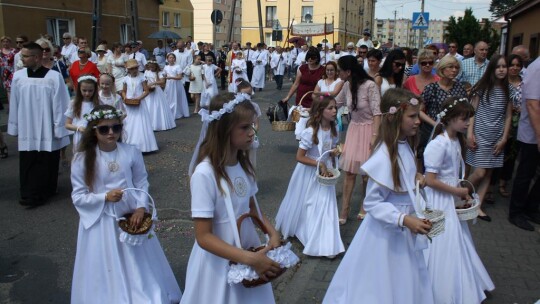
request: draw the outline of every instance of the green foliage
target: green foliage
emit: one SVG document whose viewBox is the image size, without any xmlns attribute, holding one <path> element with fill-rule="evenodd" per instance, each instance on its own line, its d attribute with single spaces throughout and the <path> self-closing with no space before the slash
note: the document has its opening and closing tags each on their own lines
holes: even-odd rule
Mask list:
<svg viewBox="0 0 540 304">
<path fill-rule="evenodd" d="M 492 16 L 497 18 L 502 16 L 504 13 L 518 2 L 518 0 L 492 0 L 490 6 L 489 10 L 492 14 Z"/>
<path fill-rule="evenodd" d="M 500 41 L 500 37 L 496 31 L 491 28 L 491 24 L 489 21 L 485 23 L 483 27 L 481 27 L 480 23 L 473 14 L 472 8 L 467 8 L 463 17 L 458 17 L 457 20 L 454 16 L 450 16 L 447 28 L 446 27 L 447 32 L 444 38 L 446 43 L 455 42 L 458 44 L 458 48 L 462 49 L 464 45 L 469 44 L 475 45 L 476 42 L 481 41 L 485 41 L 489 46 L 488 56 L 490 56 L 494 53 L 498 46 Z"/>
</svg>

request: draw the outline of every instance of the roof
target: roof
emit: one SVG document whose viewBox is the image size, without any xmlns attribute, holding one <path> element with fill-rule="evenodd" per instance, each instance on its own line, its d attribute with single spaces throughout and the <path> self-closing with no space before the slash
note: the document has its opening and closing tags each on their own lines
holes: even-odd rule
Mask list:
<svg viewBox="0 0 540 304">
<path fill-rule="evenodd" d="M 538 5 L 540 5 L 540 0 L 522 0 L 516 4 L 507 11 L 504 13 L 504 17 L 507 21 L 508 20 Z"/>
</svg>

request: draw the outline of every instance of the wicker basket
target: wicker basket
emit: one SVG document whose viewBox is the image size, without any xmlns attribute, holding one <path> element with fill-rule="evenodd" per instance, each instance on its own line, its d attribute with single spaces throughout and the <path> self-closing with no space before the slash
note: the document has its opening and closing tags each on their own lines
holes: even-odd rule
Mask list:
<svg viewBox="0 0 540 304">
<path fill-rule="evenodd" d="M 157 212 L 153 198 L 145 191 L 140 189 L 134 188 L 127 188 L 123 191 L 129 191 L 131 190 L 136 191 L 143 192 L 149 196 L 150 202 L 149 206 L 152 208 L 152 214 L 145 212 L 143 219 L 140 226 L 136 229 L 132 229 L 129 225 L 129 220 L 133 213 L 129 213 L 125 214 L 119 219 L 118 224 L 121 230 L 131 235 L 140 235 L 147 234 L 152 227 L 154 220 L 157 220 Z"/>
<path fill-rule="evenodd" d="M 269 278 L 269 281 L 266 281 L 261 278 L 256 279 L 252 280 L 245 280 L 247 279 L 242 280 L 243 287 L 251 288 L 266 284 L 282 275 L 288 268 L 280 268 L 280 270 L 275 277 Z M 253 224 L 259 227 L 264 234 L 268 234 L 268 230 L 259 218 L 253 215 L 246 213 L 239 217 L 237 223 L 238 231 L 241 231 L 241 225 L 244 219 L 248 218 L 248 217 L 252 219 Z M 245 250 L 255 252 L 259 251 L 265 248 L 265 245 L 257 247 L 251 247 Z M 281 240 L 281 246 L 286 245 L 285 241 Z M 228 262 L 231 265 L 236 263 L 232 261 Z"/>
<path fill-rule="evenodd" d="M 124 104 L 131 106 L 139 106 L 141 101 L 139 100 L 141 99 L 130 99 L 126 98 L 124 101 Z"/>
<path fill-rule="evenodd" d="M 327 177 L 320 175 L 320 170 L 319 172 L 320 166 L 320 162 L 325 154 L 331 152 L 331 150 L 329 150 L 325 152 L 318 158 L 317 163 L 317 173 L 316 177 L 319 184 L 329 186 L 331 186 L 336 185 L 340 176 L 340 171 L 336 168 L 331 168 L 327 169 L 328 172 L 332 174 L 332 176 L 331 177 Z"/>
<path fill-rule="evenodd" d="M 435 209 L 430 209 L 426 207 L 422 207 L 421 201 L 423 197 L 427 205 L 427 199 L 424 190 L 420 188 L 418 179 L 416 182 L 416 202 L 417 206 L 423 209 L 423 215 L 425 219 L 430 221 L 432 225 L 431 230 L 427 233 L 427 237 L 431 239 L 432 238 L 437 236 L 443 233 L 445 229 L 445 216 L 444 211 Z"/>
<path fill-rule="evenodd" d="M 277 121 L 276 119 L 278 107 L 280 109 L 280 105 L 276 105 L 274 108 L 274 121 L 272 121 L 272 130 L 275 131 L 294 131 L 295 129 L 295 122 L 289 121 Z"/>
<path fill-rule="evenodd" d="M 292 118 L 291 120 L 295 122 L 299 122 L 301 117 L 302 117 L 302 110 L 300 109 L 302 106 L 302 102 L 306 96 L 313 93 L 315 91 L 308 91 L 302 96 L 297 106 L 292 112 Z"/>
<path fill-rule="evenodd" d="M 473 184 L 467 180 L 461 178 L 460 182 L 465 182 L 472 186 L 473 192 L 472 197 L 474 198 L 471 200 L 466 201 L 462 200 L 460 202 L 456 207 L 459 207 L 465 205 L 466 203 L 470 203 L 472 207 L 466 208 L 456 208 L 456 212 L 459 219 L 461 221 L 473 220 L 473 219 L 477 218 L 478 214 L 479 214 L 480 202 L 478 195 Z"/>
<path fill-rule="evenodd" d="M 441 210 L 432 210 L 428 209 L 424 210 L 424 217 L 432 223 L 432 228 L 427 234 L 428 237 L 432 238 L 439 235 L 444 232 L 445 228 L 445 216 L 443 211 Z"/>
</svg>

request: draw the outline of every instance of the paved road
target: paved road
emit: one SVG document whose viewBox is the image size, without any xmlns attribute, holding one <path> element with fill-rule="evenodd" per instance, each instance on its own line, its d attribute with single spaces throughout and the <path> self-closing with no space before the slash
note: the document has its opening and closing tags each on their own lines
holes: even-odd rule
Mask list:
<svg viewBox="0 0 540 304">
<path fill-rule="evenodd" d="M 0 237 L 0 303 L 69 303 L 71 279 L 75 252 L 78 216 L 70 201 L 69 169 L 64 169 L 60 176 L 58 194 L 46 205 L 29 211 L 18 205 L 18 159 L 15 138 L 7 137 L 11 157 L 0 161 L 0 222 L 2 227 Z M 160 151 L 144 157 L 149 174 L 150 190 L 156 200 L 161 221 L 157 226 L 160 240 L 181 288 L 185 285 L 185 274 L 188 257 L 194 241 L 189 209 L 190 196 L 186 173 L 193 147 L 199 135 L 200 121 L 196 116 L 187 119 L 177 120 L 177 129 L 156 133 Z M 526 232 L 511 225 L 506 221 L 508 201 L 497 196 L 497 203 L 486 207 L 486 211 L 493 219 L 492 223 L 481 222 L 471 226 L 478 251 L 497 288 L 484 303 L 492 304 L 533 303 L 540 298 L 540 233 L 536 232 Z M 261 120 L 260 138 L 262 145 L 257 154 L 258 183 L 260 190 L 258 198 L 264 212 L 270 218 L 274 218 L 294 167 L 297 144 L 291 132 L 273 132 L 264 116 Z M 301 256 L 302 246 L 293 240 L 294 247 L 303 260 L 299 268 L 288 271 L 273 284 L 277 303 L 320 303 L 342 257 L 331 260 Z M 274 84 L 269 82 L 268 89 L 255 95 L 264 113 L 270 102 L 275 102 L 287 93 L 273 90 Z M 342 229 L 343 240 L 348 246 L 360 224 L 351 218 Z M 358 203 L 361 199 L 361 194 L 357 191 L 352 199 Z M 5 110 L 0 115 L 0 124 L 6 123 Z M 358 205 L 354 205 L 351 215 L 358 211 Z M 340 202 L 341 183 L 337 187 Z M 283 90 L 290 88 L 288 83 Z"/>
</svg>

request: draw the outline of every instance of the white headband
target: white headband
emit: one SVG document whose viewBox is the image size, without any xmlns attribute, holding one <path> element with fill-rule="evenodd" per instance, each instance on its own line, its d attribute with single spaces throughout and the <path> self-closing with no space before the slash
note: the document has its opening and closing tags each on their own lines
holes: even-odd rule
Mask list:
<svg viewBox="0 0 540 304">
<path fill-rule="evenodd" d="M 77 81 L 79 83 L 86 80 L 91 80 L 96 83 L 97 83 L 97 78 L 92 75 L 82 75 L 84 76 L 80 76 Z"/>
</svg>

